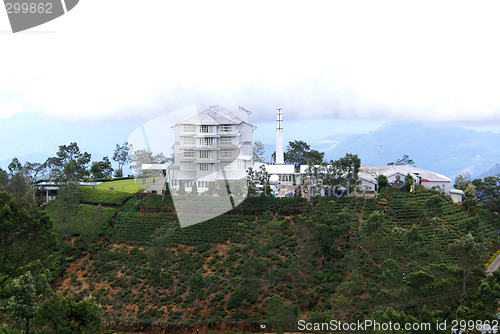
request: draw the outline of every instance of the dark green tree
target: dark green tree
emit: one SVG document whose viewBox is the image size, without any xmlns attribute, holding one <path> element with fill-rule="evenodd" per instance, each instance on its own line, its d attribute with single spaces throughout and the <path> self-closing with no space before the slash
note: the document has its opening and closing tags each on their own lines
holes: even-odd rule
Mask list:
<svg viewBox="0 0 500 334">
<path fill-rule="evenodd" d="M 489 176 L 482 179 L 476 179 L 471 182 L 476 188 L 477 199 L 484 205 L 484 207 L 491 211 L 500 212 L 500 175 L 495 176 Z"/>
<path fill-rule="evenodd" d="M 414 166 L 415 164 L 413 160 L 406 154 L 401 158 L 399 159 L 395 162 L 396 163 L 392 162 L 388 163 L 388 165 L 407 165 Z"/>
<path fill-rule="evenodd" d="M 413 177 L 412 177 L 409 172 L 405 177 L 405 184 L 402 189 L 405 191 L 410 192 L 411 189 L 415 182 L 414 181 Z"/>
<path fill-rule="evenodd" d="M 27 269 L 29 264 L 39 261 L 45 262 L 48 255 L 52 250 L 54 243 L 54 238 L 51 230 L 52 224 L 48 216 L 43 212 L 34 207 L 30 212 L 14 201 L 12 197 L 5 192 L 0 192 L 0 288 L 11 279 L 20 275 Z"/>
<path fill-rule="evenodd" d="M 389 182 L 387 177 L 385 175 L 381 174 L 376 177 L 378 183 L 379 189 L 387 188 L 389 186 Z"/>
<path fill-rule="evenodd" d="M 113 171 L 113 169 L 111 163 L 108 158 L 109 157 L 103 157 L 102 161 L 97 162 L 93 162 L 90 171 L 92 175 L 95 179 L 111 178 Z"/>
<path fill-rule="evenodd" d="M 59 151 L 55 154 L 58 156 L 49 158 L 46 162 L 50 169 L 53 177 L 58 181 L 64 183 L 74 181 L 80 181 L 89 175 L 88 165 L 91 159 L 91 155 L 86 152 L 82 153 L 79 148 L 76 142 L 73 142 L 68 145 L 63 145 L 59 146 Z"/>
<path fill-rule="evenodd" d="M 324 157 L 324 152 L 320 152 L 316 150 L 311 150 L 310 145 L 303 141 L 298 141 L 296 140 L 288 143 L 287 150 L 284 154 L 284 159 L 285 163 L 290 164 L 294 164 L 297 170 L 301 165 L 305 165 L 309 164 L 313 165 L 315 164 L 319 164 L 323 161 Z"/>
<path fill-rule="evenodd" d="M 31 321 L 36 315 L 40 301 L 44 294 L 51 292 L 50 287 L 47 282 L 44 275 L 33 276 L 30 271 L 29 271 L 21 276 L 10 281 L 6 290 L 10 297 L 6 300 L 6 309 L 10 316 L 19 321 L 20 321 L 21 332 L 29 334 Z"/>
<path fill-rule="evenodd" d="M 128 161 L 129 163 L 129 146 L 128 142 L 126 142 L 121 146 L 117 144 L 115 149 L 114 154 L 112 159 L 117 162 L 118 162 L 118 168 L 115 172 L 115 176 L 119 177 L 123 177 L 123 167 Z"/>
<path fill-rule="evenodd" d="M 462 283 L 463 293 L 466 294 L 467 293 L 466 284 L 467 279 L 473 271 L 473 269 L 483 263 L 486 254 L 486 250 L 483 244 L 475 241 L 473 236 L 470 233 L 465 236 L 459 239 L 457 239 L 454 243 L 450 245 L 450 250 L 451 254 L 457 258 L 459 266 L 462 270 Z"/>
<path fill-rule="evenodd" d="M 79 333 L 86 334 L 91 334 L 100 333 L 102 322 L 102 309 L 95 297 L 89 297 L 77 302 L 72 298 L 68 296 L 64 297 L 59 293 L 54 294 L 40 305 L 39 309 L 34 321 L 34 325 L 44 333 L 62 333 L 75 334 Z"/>
</svg>

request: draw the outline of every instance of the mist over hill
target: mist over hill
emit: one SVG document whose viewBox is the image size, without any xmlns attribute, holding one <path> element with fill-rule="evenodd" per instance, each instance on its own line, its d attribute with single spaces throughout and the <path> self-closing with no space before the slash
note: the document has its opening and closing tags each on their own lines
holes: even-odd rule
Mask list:
<svg viewBox="0 0 500 334">
<path fill-rule="evenodd" d="M 458 127 L 426 125 L 421 123 L 404 123 L 398 122 L 387 124 L 376 130 L 367 133 L 347 136 L 343 135 L 332 135 L 327 137 L 324 143 L 317 144 L 314 148 L 324 151 L 326 160 L 336 159 L 348 153 L 355 153 L 361 158 L 362 164 L 378 164 L 378 154 L 377 145 L 382 145 L 380 152 L 380 164 L 394 162 L 406 153 L 413 159 L 417 167 L 434 171 L 445 175 L 453 179 L 458 174 L 468 174 L 474 177 L 478 177 L 497 163 L 500 158 L 500 134 L 488 132 L 481 132 Z"/>
<path fill-rule="evenodd" d="M 289 134 L 296 134 L 298 140 L 304 140 L 314 149 L 325 151 L 325 160 L 337 159 L 347 153 L 358 154 L 363 164 L 378 164 L 377 145 L 382 145 L 380 152 L 380 163 L 385 164 L 397 160 L 407 153 L 415 162 L 416 166 L 443 174 L 451 178 L 461 173 L 468 174 L 474 177 L 480 177 L 500 161 L 500 133 L 482 132 L 458 127 L 429 125 L 418 123 L 407 123 L 399 122 L 389 123 L 375 130 L 365 133 L 354 134 L 334 133 L 325 130 L 323 126 L 319 132 L 324 135 L 323 140 L 313 128 L 309 127 L 311 133 L 309 138 L 305 138 L 304 129 L 297 129 L 301 123 L 290 122 L 285 131 Z M 5 169 L 14 156 L 22 161 L 42 162 L 57 152 L 59 145 L 77 142 L 81 150 L 91 153 L 93 161 L 98 161 L 104 156 L 112 157 L 115 145 L 124 143 L 133 130 L 141 125 L 141 121 L 91 122 L 82 122 L 70 121 L 53 118 L 37 113 L 24 112 L 0 121 L 0 167 Z M 266 160 L 275 150 L 274 135 L 269 135 L 273 128 L 267 123 L 257 124 L 259 130 L 254 133 L 254 141 L 264 141 Z M 294 136 L 287 136 L 288 141 Z"/>
</svg>

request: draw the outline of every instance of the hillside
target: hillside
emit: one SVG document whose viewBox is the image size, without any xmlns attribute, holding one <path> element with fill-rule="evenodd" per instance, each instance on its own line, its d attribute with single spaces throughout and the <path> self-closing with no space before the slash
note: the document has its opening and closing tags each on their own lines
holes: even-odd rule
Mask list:
<svg viewBox="0 0 500 334">
<path fill-rule="evenodd" d="M 206 222 L 183 229 L 179 227 L 171 201 L 155 194 L 130 197 L 124 206 L 108 208 L 117 213 L 101 228 L 100 237 L 93 239 L 88 246 L 84 245 L 84 232 L 76 230 L 65 245 L 65 271 L 53 283 L 55 289 L 82 298 L 91 294 L 98 299 L 103 308 L 106 327 L 113 331 L 192 333 L 198 326 L 202 334 L 211 331 L 218 333 L 231 331 L 268 332 L 271 328 L 279 332 L 286 329 L 297 330 L 297 319 L 312 319 L 316 321 L 374 319 L 407 321 L 428 320 L 464 318 L 464 314 L 474 315 L 480 312 L 477 304 L 482 303 L 481 313 L 491 318 L 495 312 L 495 303 L 486 303 L 487 298 L 498 298 L 500 288 L 496 274 L 480 287 L 485 271 L 473 270 L 467 280 L 467 303 L 462 298 L 462 272 L 456 258 L 449 253 L 450 244 L 470 231 L 476 240 L 488 246 L 489 252 L 484 250 L 484 263 L 499 247 L 500 218 L 485 212 L 468 216 L 463 209 L 437 194 L 423 189 L 411 194 L 390 189 L 376 199 L 351 197 L 319 198 L 311 203 L 301 198 L 249 198 L 233 211 Z M 498 296 L 484 296 L 483 289 L 493 290 Z"/>
</svg>

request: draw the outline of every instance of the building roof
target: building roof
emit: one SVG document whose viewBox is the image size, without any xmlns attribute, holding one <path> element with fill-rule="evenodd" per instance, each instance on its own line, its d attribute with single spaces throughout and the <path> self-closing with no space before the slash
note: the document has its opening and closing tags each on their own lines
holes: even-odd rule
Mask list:
<svg viewBox="0 0 500 334">
<path fill-rule="evenodd" d="M 208 108 L 176 124 L 179 125 L 179 124 L 200 125 L 211 125 L 228 124 L 235 125 L 245 123 L 251 124 L 239 118 L 238 114 L 218 105 L 216 105 Z"/>
<path fill-rule="evenodd" d="M 413 176 L 420 177 L 422 182 L 451 182 L 451 179 L 441 174 L 429 171 L 412 166 L 406 165 L 360 165 L 360 172 L 364 172 L 370 174 L 375 177 L 382 174 L 388 177 L 398 173 L 404 175 L 410 174 Z"/>
<path fill-rule="evenodd" d="M 378 182 L 373 175 L 365 172 L 358 172 L 358 177 L 361 179 L 374 184 L 378 184 Z"/>
<path fill-rule="evenodd" d="M 280 165 L 282 164 L 271 165 L 263 164 L 266 170 L 269 175 L 276 174 L 293 174 L 295 173 L 295 169 L 294 165 Z M 261 164 L 255 164 L 255 169 L 258 170 Z"/>
<path fill-rule="evenodd" d="M 450 193 L 455 194 L 465 195 L 464 191 L 457 189 L 452 189 L 454 188 L 450 189 Z"/>
</svg>

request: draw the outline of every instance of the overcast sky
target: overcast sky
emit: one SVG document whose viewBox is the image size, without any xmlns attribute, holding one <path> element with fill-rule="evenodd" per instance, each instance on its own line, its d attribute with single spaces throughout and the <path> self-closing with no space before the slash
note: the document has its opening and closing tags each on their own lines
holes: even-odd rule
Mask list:
<svg viewBox="0 0 500 334">
<path fill-rule="evenodd" d="M 274 120 L 275 107 L 283 106 L 287 120 L 307 118 L 351 121 L 377 121 L 420 120 L 471 125 L 500 130 L 500 4 L 493 2 L 377 1 L 254 1 L 82 0 L 73 10 L 56 20 L 21 33 L 12 34 L 6 13 L 0 12 L 0 119 L 21 111 L 36 111 L 59 117 L 90 121 L 130 119 L 147 120 L 179 108 L 194 105 L 201 109 L 217 103 L 234 111 L 240 105 L 252 111 L 253 122 Z"/>
</svg>

